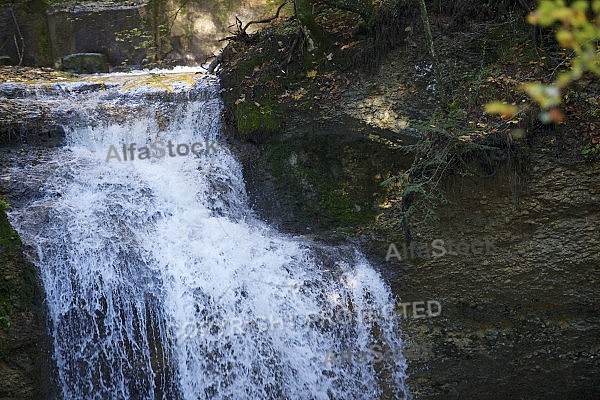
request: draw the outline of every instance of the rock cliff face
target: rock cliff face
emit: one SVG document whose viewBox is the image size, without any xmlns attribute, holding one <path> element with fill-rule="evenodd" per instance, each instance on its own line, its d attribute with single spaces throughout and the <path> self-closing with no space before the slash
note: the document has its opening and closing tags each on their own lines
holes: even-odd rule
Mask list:
<svg viewBox="0 0 600 400">
<path fill-rule="evenodd" d="M 427 70 L 426 56 L 407 46 L 390 54 L 375 74 L 345 72 L 340 79 L 315 64 L 298 73 L 291 64 L 287 70 L 270 70 L 269 59 L 284 51 L 289 38 L 266 32 L 253 47 L 232 43 L 233 54 L 221 72 L 230 138 L 243 163 L 249 193 L 258 214 L 284 231 L 312 233 L 317 239 L 332 242 L 345 239 L 358 244 L 387 279 L 402 303 L 410 303 L 403 324 L 409 370 L 408 384 L 416 399 L 595 398 L 600 394 L 600 285 L 600 240 L 597 233 L 600 220 L 600 162 L 583 159 L 580 152 L 586 141 L 576 120 L 557 127 L 546 127 L 534 122 L 521 124 L 525 135 L 499 164 L 487 171 L 477 170 L 465 176 L 450 175 L 437 183 L 451 203 L 437 207 L 438 220 L 426 220 L 424 212 L 412 214 L 407 223 L 413 243 L 428 244 L 437 239 L 458 242 L 488 241 L 489 249 L 482 254 L 453 252 L 438 258 L 400 257 L 386 258 L 390 243 L 395 243 L 401 252 L 408 240 L 400 219 L 403 200 L 379 186 L 384 179 L 407 170 L 412 160 L 399 149 L 414 142 L 413 120 L 428 121 L 436 107 L 434 92 L 421 71 Z M 421 309 L 429 300 L 441 304 L 441 314 L 424 318 Z M 598 88 L 587 85 L 586 91 L 598 94 Z"/>
<path fill-rule="evenodd" d="M 487 239 L 494 242 L 496 250 L 487 254 L 446 255 L 437 259 L 408 261 L 384 260 L 387 244 L 382 241 L 374 258 L 379 261 L 403 302 L 438 300 L 443 307 L 440 316 L 420 319 L 409 317 L 402 326 L 408 344 L 409 384 L 417 399 L 473 398 L 482 399 L 515 398 L 543 399 L 556 397 L 591 399 L 600 393 L 599 324 L 600 289 L 598 283 L 600 241 L 598 237 L 600 187 L 599 164 L 575 164 L 558 165 L 544 153 L 547 143 L 540 140 L 532 145 L 531 171 L 521 177 L 504 169 L 496 178 L 454 179 L 444 184 L 453 204 L 441 208 L 440 221 L 432 224 L 415 221 L 412 230 L 417 242 L 429 243 L 437 238 L 469 242 Z"/>
<path fill-rule="evenodd" d="M 423 318 L 409 310 L 402 325 L 407 347 L 405 353 L 409 363 L 409 386 L 416 399 L 582 398 L 591 400 L 600 393 L 600 317 L 596 314 L 600 307 L 600 240 L 598 235 L 600 223 L 600 163 L 569 162 L 561 165 L 551 156 L 562 136 L 539 130 L 529 146 L 531 168 L 526 173 L 518 174 L 505 164 L 493 177 L 455 177 L 441 183 L 452 204 L 438 208 L 439 221 L 426 222 L 416 215 L 409 222 L 411 234 L 416 243 L 430 243 L 436 239 L 458 242 L 489 241 L 494 249 L 482 254 L 448 254 L 436 259 L 386 259 L 390 243 L 396 243 L 401 254 L 405 239 L 398 216 L 382 207 L 384 195 L 377 183 L 378 175 L 390 170 L 405 168 L 411 161 L 365 138 L 390 135 L 356 120 L 343 122 L 339 117 L 335 124 L 313 121 L 300 128 L 294 125 L 284 138 L 258 146 L 246 143 L 239 146 L 249 192 L 259 214 L 269 222 L 291 232 L 315 233 L 320 240 L 333 241 L 346 237 L 359 244 L 388 280 L 403 303 L 438 301 L 442 308 L 440 316 Z M 368 117 L 386 112 L 387 104 L 372 106 Z M 333 209 L 324 208 L 323 197 L 337 204 Z M 347 190 L 339 190 L 339 182 L 345 182 Z"/>
<path fill-rule="evenodd" d="M 43 303 L 44 295 L 35 267 L 24 260 L 20 241 L 16 233 L 8 223 L 3 205 L 0 214 L 0 383 L 0 399 L 13 400 L 52 398 L 55 394 L 51 384 L 52 369 L 51 354 L 51 342 L 46 329 L 46 314 Z"/>
</svg>

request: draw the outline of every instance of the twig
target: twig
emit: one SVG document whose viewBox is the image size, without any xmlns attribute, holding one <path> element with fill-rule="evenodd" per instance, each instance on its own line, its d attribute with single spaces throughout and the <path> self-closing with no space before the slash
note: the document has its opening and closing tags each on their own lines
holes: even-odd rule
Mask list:
<svg viewBox="0 0 600 400">
<path fill-rule="evenodd" d="M 553 68 L 552 72 L 548 74 L 548 75 L 544 78 L 548 80 L 552 79 L 561 66 L 565 64 L 566 62 L 571 60 L 575 53 L 574 51 L 570 51 L 572 52 L 567 56 L 554 68 Z"/>
<path fill-rule="evenodd" d="M 169 33 L 171 32 L 174 24 L 178 15 L 183 8 L 184 7 L 186 6 L 189 0 L 184 0 L 174 14 L 169 28 Z"/>
<path fill-rule="evenodd" d="M 229 32 L 234 36 L 229 36 L 218 40 L 220 41 L 231 40 L 245 39 L 249 37 L 246 31 L 250 25 L 255 24 L 268 23 L 278 18 L 282 8 L 287 5 L 290 0 L 286 0 L 285 2 L 280 5 L 277 9 L 276 14 L 272 17 L 260 20 L 254 20 L 250 21 L 243 26 L 241 21 L 236 15 L 236 21 L 235 25 L 237 26 L 237 32 Z"/>
<path fill-rule="evenodd" d="M 217 67 L 217 66 L 221 64 L 222 60 L 222 53 L 221 53 L 212 60 L 207 69 L 208 74 L 212 74 Z"/>
<path fill-rule="evenodd" d="M 20 30 L 20 28 L 15 15 L 14 12 L 14 6 L 11 6 L 10 11 L 11 9 L 11 13 L 15 26 L 16 30 L 19 36 L 21 42 L 21 46 L 20 50 L 18 45 L 16 34 L 13 35 L 14 40 L 17 53 L 17 54 L 19 58 L 19 64 L 17 64 L 21 67 L 24 56 L 24 50 L 25 46 L 24 39 Z"/>
<path fill-rule="evenodd" d="M 296 35 L 291 47 L 290 48 L 287 59 L 282 65 L 279 65 L 279 68 L 282 70 L 288 66 L 291 63 L 297 46 L 300 45 L 300 49 L 304 48 L 303 43 L 300 42 L 304 40 L 304 36 L 300 30 L 299 34 Z"/>
<path fill-rule="evenodd" d="M 279 17 L 279 14 L 282 8 L 286 5 L 287 5 L 289 0 L 287 0 L 279 6 L 274 17 L 256 21 L 249 21 L 243 28 L 240 33 L 245 34 L 246 29 L 252 24 L 264 23 L 268 23 Z"/>
</svg>

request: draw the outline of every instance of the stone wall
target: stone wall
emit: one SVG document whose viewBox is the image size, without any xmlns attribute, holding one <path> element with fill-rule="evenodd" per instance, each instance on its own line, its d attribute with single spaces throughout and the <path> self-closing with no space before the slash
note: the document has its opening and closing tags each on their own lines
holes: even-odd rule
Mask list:
<svg viewBox="0 0 600 400">
<path fill-rule="evenodd" d="M 105 53 L 111 67 L 126 66 L 140 66 L 147 61 L 154 61 L 155 52 L 172 64 L 196 65 L 203 62 L 214 53 L 219 51 L 225 43 L 218 40 L 230 35 L 229 31 L 235 29 L 236 16 L 244 22 L 270 15 L 275 7 L 267 5 L 267 0 L 250 0 L 188 1 L 174 0 L 118 3 L 68 3 L 48 7 L 43 0 L 21 0 L 10 3 L 0 0 L 0 55 L 9 55 L 15 65 L 20 61 L 19 52 L 23 53 L 22 65 L 37 66 L 58 66 L 61 58 L 74 53 Z"/>
<path fill-rule="evenodd" d="M 77 53 L 102 53 L 106 55 L 110 66 L 116 66 L 123 64 L 137 65 L 141 64 L 146 55 L 144 49 L 140 48 L 141 39 L 135 37 L 129 40 L 117 41 L 117 33 L 141 27 L 145 5 L 131 5 L 133 6 L 109 7 L 74 7 L 49 10 L 48 15 L 48 22 L 50 35 L 55 61 L 70 54 Z"/>
</svg>

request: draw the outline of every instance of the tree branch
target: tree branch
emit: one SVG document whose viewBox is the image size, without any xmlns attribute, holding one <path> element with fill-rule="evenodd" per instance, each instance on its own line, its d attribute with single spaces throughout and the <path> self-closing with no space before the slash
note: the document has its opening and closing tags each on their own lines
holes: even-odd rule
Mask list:
<svg viewBox="0 0 600 400">
<path fill-rule="evenodd" d="M 23 36 L 20 30 L 20 28 L 15 15 L 14 12 L 14 6 L 11 6 L 10 9 L 11 13 L 15 26 L 17 32 L 19 36 L 19 38 L 21 42 L 21 48 L 19 48 L 17 41 L 17 37 L 15 33 L 13 36 L 14 40 L 17 53 L 17 54 L 19 58 L 19 64 L 17 65 L 21 66 L 23 61 L 24 55 L 24 51 L 25 45 Z"/>
<path fill-rule="evenodd" d="M 246 31 L 250 25 L 255 24 L 268 23 L 278 18 L 281 11 L 284 6 L 288 4 L 290 0 L 286 0 L 285 2 L 280 5 L 277 9 L 276 14 L 272 17 L 260 20 L 254 20 L 247 22 L 243 27 L 242 22 L 236 15 L 237 32 L 230 32 L 234 36 L 229 36 L 218 40 L 220 41 L 231 40 L 237 40 L 241 38 L 244 39 L 248 38 Z"/>
<path fill-rule="evenodd" d="M 279 6 L 277 10 L 275 15 L 273 17 L 261 20 L 255 21 L 250 21 L 245 25 L 241 31 L 242 34 L 246 34 L 245 33 L 248 27 L 252 24 L 264 23 L 268 23 L 278 18 L 281 10 L 284 6 L 288 4 L 289 0 L 287 0 Z"/>
</svg>

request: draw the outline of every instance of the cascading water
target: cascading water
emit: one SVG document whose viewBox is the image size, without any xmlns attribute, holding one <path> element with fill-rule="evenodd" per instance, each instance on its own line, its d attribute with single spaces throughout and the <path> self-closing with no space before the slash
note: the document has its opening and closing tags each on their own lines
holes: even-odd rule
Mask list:
<svg viewBox="0 0 600 400">
<path fill-rule="evenodd" d="M 386 284 L 353 247 L 327 248 L 302 238 L 285 236 L 264 225 L 248 211 L 241 169 L 220 136 L 218 122 L 221 109 L 217 83 L 201 78 L 192 89 L 180 89 L 171 94 L 158 90 L 136 90 L 124 94 L 113 88 L 76 94 L 68 90 L 58 96 L 76 111 L 67 127 L 67 146 L 47 151 L 13 167 L 4 178 L 28 186 L 29 198 L 23 201 L 14 200 L 10 219 L 38 265 L 46 292 L 60 393 L 63 399 L 297 399 L 408 398 L 404 384 L 405 362 L 400 353 L 381 362 L 341 361 L 340 354 L 363 351 L 376 344 L 378 350 L 401 349 L 399 327 L 395 318 L 356 318 L 360 310 L 382 310 L 395 302 Z M 200 143 L 212 150 L 198 155 L 168 155 L 139 160 L 139 148 L 159 141 L 176 145 Z M 123 145 L 128 149 L 135 142 L 134 160 L 119 162 L 116 157 L 108 157 L 111 144 L 123 160 Z M 114 111 L 127 107 L 129 118 Z M 339 362 L 327 358 L 333 354 Z"/>
</svg>

